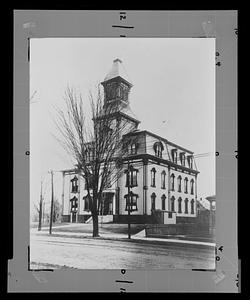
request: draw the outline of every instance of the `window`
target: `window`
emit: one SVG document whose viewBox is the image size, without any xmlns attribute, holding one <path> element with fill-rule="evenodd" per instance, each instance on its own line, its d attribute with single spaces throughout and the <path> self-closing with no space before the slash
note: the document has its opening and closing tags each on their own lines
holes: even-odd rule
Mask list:
<svg viewBox="0 0 250 300">
<path fill-rule="evenodd" d="M 175 163 L 177 163 L 177 149 L 172 149 L 171 152 L 172 157 L 172 161 Z"/>
<path fill-rule="evenodd" d="M 191 202 L 191 214 L 194 214 L 194 199 L 192 199 Z"/>
<path fill-rule="evenodd" d="M 108 126 L 109 125 L 103 124 L 103 125 L 100 130 L 100 135 L 104 141 L 105 138 L 107 141 L 111 141 L 114 137 L 113 136 L 113 129 Z M 91 156 L 89 157 L 93 159 L 94 157 L 94 153 L 93 149 L 94 148 L 90 149 Z"/>
<path fill-rule="evenodd" d="M 87 181 L 85 178 L 85 190 L 87 190 L 87 182 L 88 180 L 89 189 L 93 189 L 94 179 L 93 175 L 91 174 L 89 174 L 88 177 Z"/>
<path fill-rule="evenodd" d="M 174 182 L 175 176 L 173 173 L 170 178 L 170 183 L 171 191 L 174 191 Z"/>
<path fill-rule="evenodd" d="M 84 203 L 84 209 L 85 211 L 89 211 L 90 209 L 90 198 L 88 196 L 84 196 L 86 197 L 83 197 Z"/>
<path fill-rule="evenodd" d="M 126 187 L 130 186 L 131 187 L 137 186 L 138 185 L 137 182 L 137 176 L 138 170 L 133 168 L 133 166 L 131 166 L 129 171 L 127 170 L 125 171 L 126 175 Z"/>
<path fill-rule="evenodd" d="M 155 204 L 156 194 L 154 193 L 152 193 L 151 198 L 151 210 L 155 210 Z"/>
<path fill-rule="evenodd" d="M 174 212 L 175 212 L 175 198 L 176 197 L 172 196 L 171 201 L 171 211 Z"/>
<path fill-rule="evenodd" d="M 180 161 L 182 166 L 185 166 L 185 152 L 181 152 L 180 155 Z"/>
<path fill-rule="evenodd" d="M 115 82 L 111 82 L 107 84 L 106 87 L 106 94 L 107 100 L 111 100 L 115 98 L 116 98 L 117 92 L 118 92 L 117 89 L 117 83 Z"/>
<path fill-rule="evenodd" d="M 188 193 L 188 180 L 187 176 L 184 180 L 184 192 L 187 193 Z"/>
<path fill-rule="evenodd" d="M 120 99 L 121 95 L 121 88 L 122 87 L 118 86 L 117 91 L 117 95 Z"/>
<path fill-rule="evenodd" d="M 161 188 L 164 189 L 166 188 L 166 172 L 164 171 L 162 171 L 161 176 Z"/>
<path fill-rule="evenodd" d="M 91 161 L 93 157 L 93 149 L 92 148 L 88 146 L 85 151 L 85 157 L 87 162 Z"/>
<path fill-rule="evenodd" d="M 194 181 L 195 180 L 191 179 L 190 184 L 190 192 L 193 196 L 194 192 Z"/>
<path fill-rule="evenodd" d="M 77 212 L 78 206 L 78 199 L 74 196 L 71 200 L 70 198 L 71 206 L 71 212 Z"/>
<path fill-rule="evenodd" d="M 178 200 L 178 213 L 182 213 L 182 199 L 181 196 Z"/>
<path fill-rule="evenodd" d="M 107 188 L 111 188 L 112 187 L 111 180 L 111 174 L 109 174 L 108 176 L 107 174 L 106 183 L 105 187 Z"/>
<path fill-rule="evenodd" d="M 121 83 L 121 96 L 124 101 L 127 101 L 128 100 L 129 90 L 130 89 L 129 86 L 128 86 L 123 83 Z"/>
<path fill-rule="evenodd" d="M 106 85 L 104 89 L 105 91 L 105 99 L 108 100 L 110 100 L 107 98 L 110 98 L 110 94 L 111 84 L 109 83 L 107 84 Z"/>
<path fill-rule="evenodd" d="M 155 168 L 152 168 L 151 171 L 151 187 L 155 187 L 156 186 L 155 183 L 155 175 L 156 171 Z"/>
<path fill-rule="evenodd" d="M 137 154 L 137 144 L 135 142 L 131 143 L 128 147 L 128 154 L 130 155 Z"/>
<path fill-rule="evenodd" d="M 190 155 L 187 157 L 188 164 L 190 169 L 194 168 L 193 167 L 193 157 L 194 156 Z"/>
<path fill-rule="evenodd" d="M 186 197 L 185 202 L 185 214 L 188 214 L 188 200 Z"/>
<path fill-rule="evenodd" d="M 161 142 L 156 142 L 153 147 L 155 152 L 155 155 L 158 157 L 162 158 L 162 152 L 164 148 Z"/>
<path fill-rule="evenodd" d="M 78 191 L 78 186 L 77 181 L 78 183 L 78 179 L 75 175 L 73 179 L 71 179 L 72 187 L 71 193 L 72 192 L 73 193 L 77 193 Z"/>
<path fill-rule="evenodd" d="M 123 94 L 124 94 L 123 100 L 124 99 L 126 101 L 128 101 L 128 97 L 129 91 L 128 89 L 125 89 Z"/>
<path fill-rule="evenodd" d="M 177 179 L 178 181 L 178 192 L 181 192 L 181 185 L 182 177 L 179 175 Z"/>
<path fill-rule="evenodd" d="M 125 210 L 128 211 L 129 207 L 131 212 L 133 211 L 137 211 L 138 210 L 137 205 L 137 200 L 139 196 L 138 195 L 133 193 L 134 192 L 130 192 L 129 196 L 128 194 L 123 197 L 126 199 L 126 205 Z"/>
<path fill-rule="evenodd" d="M 163 194 L 161 198 L 162 202 L 162 210 L 165 210 L 166 208 L 165 203 L 166 205 L 166 196 Z"/>
</svg>

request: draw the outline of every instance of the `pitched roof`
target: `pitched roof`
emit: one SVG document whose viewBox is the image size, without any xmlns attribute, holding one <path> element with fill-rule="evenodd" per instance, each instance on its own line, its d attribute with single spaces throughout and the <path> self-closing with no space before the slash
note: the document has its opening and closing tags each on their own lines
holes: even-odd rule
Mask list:
<svg viewBox="0 0 250 300">
<path fill-rule="evenodd" d="M 147 130 L 139 130 L 137 131 L 128 133 L 125 135 L 131 135 L 140 134 L 144 133 L 152 136 L 170 145 L 178 148 L 188 153 L 193 155 L 195 153 L 178 145 L 174 143 L 173 143 L 166 139 L 162 137 Z"/>
<path fill-rule="evenodd" d="M 118 59 L 113 60 L 113 64 L 111 69 L 108 73 L 104 79 L 104 81 L 106 81 L 115 78 L 119 76 L 125 80 L 129 83 L 131 84 L 131 81 L 126 72 L 123 65 L 121 60 L 117 58 Z"/>
<path fill-rule="evenodd" d="M 210 210 L 210 203 L 206 200 L 205 199 L 199 200 L 197 198 L 197 203 L 199 207 L 200 210 Z"/>
<path fill-rule="evenodd" d="M 137 120 L 138 123 L 140 123 L 140 122 L 137 117 L 133 112 L 129 104 L 129 102 L 127 105 L 122 108 L 120 112 L 125 114 L 130 117 L 136 120 Z"/>
</svg>

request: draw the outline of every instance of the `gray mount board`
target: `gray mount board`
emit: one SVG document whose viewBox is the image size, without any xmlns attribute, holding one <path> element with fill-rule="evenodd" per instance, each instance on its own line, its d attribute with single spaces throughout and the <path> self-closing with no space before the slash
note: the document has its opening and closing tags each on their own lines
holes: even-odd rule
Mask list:
<svg viewBox="0 0 250 300">
<path fill-rule="evenodd" d="M 120 18 L 120 11 L 44 10 L 14 10 L 14 17 L 14 217 L 14 228 L 13 232 L 14 256 L 8 263 L 8 292 L 121 292 L 124 287 L 115 280 L 126 280 L 134 282 L 126 286 L 126 292 L 227 292 L 238 293 L 236 282 L 239 266 L 237 244 L 237 161 L 236 157 L 237 145 L 237 71 L 237 10 L 214 11 L 126 11 L 126 22 Z M 119 270 L 67 270 L 43 271 L 37 272 L 28 270 L 29 222 L 29 156 L 24 154 L 29 148 L 29 81 L 28 38 L 43 38 L 44 37 L 114 37 L 118 38 L 135 37 L 147 37 L 216 38 L 216 50 L 220 54 L 218 60 L 222 64 L 216 67 L 216 151 L 220 152 L 216 159 L 216 243 L 217 247 L 223 246 L 223 251 L 217 251 L 218 258 L 216 271 L 212 272 L 203 271 L 177 270 L 155 271 L 157 270 L 137 271 L 126 270 L 125 275 Z M 131 28 L 116 27 L 125 24 Z"/>
</svg>

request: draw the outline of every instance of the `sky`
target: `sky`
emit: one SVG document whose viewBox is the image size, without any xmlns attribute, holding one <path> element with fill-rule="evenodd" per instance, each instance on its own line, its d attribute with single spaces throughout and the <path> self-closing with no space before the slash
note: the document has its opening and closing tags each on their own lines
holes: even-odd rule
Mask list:
<svg viewBox="0 0 250 300">
<path fill-rule="evenodd" d="M 51 197 L 51 184 L 49 170 L 59 171 L 73 166 L 73 162 L 55 138 L 57 131 L 55 124 L 57 108 L 63 109 L 65 104 L 63 96 L 67 86 L 73 87 L 82 94 L 86 102 L 86 113 L 88 113 L 88 94 L 90 90 L 94 91 L 96 84 L 102 81 L 111 68 L 114 59 L 118 58 L 122 60 L 125 69 L 133 85 L 130 95 L 130 107 L 141 122 L 139 128 L 147 130 L 159 135 L 197 154 L 210 153 L 194 160 L 200 173 L 198 177 L 198 199 L 215 194 L 215 38 L 32 38 L 30 45 L 30 146 L 30 188 L 31 214 L 33 210 L 33 203 L 38 203 L 40 195 L 41 181 L 47 208 Z M 54 172 L 54 186 L 55 196 L 61 202 L 62 185 L 60 172 Z"/>
</svg>

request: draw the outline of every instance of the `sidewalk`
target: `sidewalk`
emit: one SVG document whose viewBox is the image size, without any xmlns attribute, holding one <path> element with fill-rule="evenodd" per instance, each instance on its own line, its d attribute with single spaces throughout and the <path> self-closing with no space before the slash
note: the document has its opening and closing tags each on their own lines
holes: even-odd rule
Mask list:
<svg viewBox="0 0 250 300">
<path fill-rule="evenodd" d="M 215 247 L 215 243 L 210 243 L 206 242 L 196 241 L 180 239 L 167 238 L 147 237 L 145 235 L 145 230 L 143 230 L 135 235 L 131 235 L 131 241 L 144 241 L 151 242 L 172 243 L 181 244 L 198 245 L 202 246 Z M 54 233 L 52 228 L 52 236 L 62 237 L 81 238 L 92 238 L 92 232 L 78 232 L 58 231 L 54 231 Z M 127 233 L 114 233 L 100 232 L 100 239 L 112 239 L 121 240 L 123 239 L 129 241 Z M 31 234 L 41 235 L 45 235 L 49 234 L 48 230 L 43 230 L 38 232 L 36 228 L 31 228 L 30 231 Z M 69 227 L 74 227 L 74 223 L 72 226 L 72 224 L 70 225 L 63 225 L 59 227 L 61 228 L 66 227 L 71 226 Z M 59 226 L 55 227 L 58 228 Z M 75 227 L 77 226 L 76 224 Z"/>
</svg>

